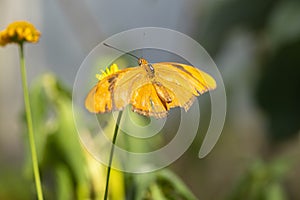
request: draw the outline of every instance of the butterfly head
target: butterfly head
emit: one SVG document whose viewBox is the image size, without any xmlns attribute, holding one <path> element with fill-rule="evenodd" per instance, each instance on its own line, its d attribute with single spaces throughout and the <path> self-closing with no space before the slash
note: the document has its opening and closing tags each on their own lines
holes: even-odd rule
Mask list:
<svg viewBox="0 0 300 200">
<path fill-rule="evenodd" d="M 148 63 L 148 61 L 147 60 L 143 58 L 139 58 L 138 61 L 139 66 L 143 65 L 147 65 Z"/>
</svg>

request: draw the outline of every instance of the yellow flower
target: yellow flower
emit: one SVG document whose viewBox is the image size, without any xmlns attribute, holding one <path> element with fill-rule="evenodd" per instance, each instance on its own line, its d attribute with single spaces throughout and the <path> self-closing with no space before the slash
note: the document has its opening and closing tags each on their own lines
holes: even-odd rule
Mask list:
<svg viewBox="0 0 300 200">
<path fill-rule="evenodd" d="M 108 76 L 118 71 L 119 71 L 119 69 L 117 65 L 118 64 L 112 64 L 109 69 L 109 66 L 108 69 L 107 67 L 105 71 L 101 70 L 102 73 L 100 74 L 96 74 L 96 78 L 99 80 L 101 80 L 107 76 Z"/>
<path fill-rule="evenodd" d="M 7 28 L 1 31 L 0 32 L 0 45 L 3 46 L 4 46 L 10 43 L 15 43 L 22 44 L 25 42 L 34 43 L 38 42 L 40 36 L 40 32 L 30 23 L 26 21 L 17 21 L 8 25 Z"/>
</svg>

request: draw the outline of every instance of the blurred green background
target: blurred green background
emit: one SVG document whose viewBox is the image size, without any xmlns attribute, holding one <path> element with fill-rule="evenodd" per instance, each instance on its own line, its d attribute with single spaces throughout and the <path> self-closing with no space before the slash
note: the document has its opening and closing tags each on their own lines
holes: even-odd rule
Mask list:
<svg viewBox="0 0 300 200">
<path fill-rule="evenodd" d="M 194 0 L 181 1 L 177 0 L 118 0 L 106 1 L 56 0 L 52 1 L 32 0 L 0 0 L 0 28 L 4 29 L 11 21 L 24 19 L 30 21 L 43 33 L 39 44 L 26 46 L 27 69 L 31 86 L 33 106 L 36 121 L 35 128 L 40 130 L 38 149 L 47 199 L 83 199 L 103 193 L 103 183 L 94 177 L 103 177 L 105 169 L 96 163 L 82 150 L 73 126 L 70 93 L 78 68 L 85 57 L 94 46 L 111 35 L 132 28 L 150 26 L 169 28 L 185 33 L 200 43 L 214 59 L 222 75 L 226 87 L 228 106 L 226 123 L 220 139 L 211 153 L 203 159 L 198 159 L 198 151 L 203 137 L 201 128 L 195 141 L 185 154 L 168 168 L 177 175 L 162 172 L 155 175 L 156 184 L 139 183 L 139 188 L 148 187 L 145 194 L 136 194 L 136 198 L 160 196 L 158 187 L 165 188 L 164 192 L 171 190 L 179 191 L 179 194 L 165 195 L 166 199 L 194 199 L 183 185 L 171 185 L 170 180 L 180 178 L 198 199 L 232 199 L 271 200 L 300 199 L 300 103 L 300 1 L 294 0 L 204 0 L 200 1 Z M 0 80 L 0 199 L 32 199 L 35 193 L 30 166 L 23 111 L 23 104 L 17 48 L 11 45 L 0 49 L 0 63 L 1 67 Z M 117 189 L 121 199 L 135 189 L 116 185 L 112 187 Z M 132 178 L 116 173 L 114 182 L 121 182 L 124 178 L 128 187 Z M 146 180 L 154 180 L 150 177 L 140 177 Z M 97 168 L 96 173 L 93 166 Z"/>
</svg>

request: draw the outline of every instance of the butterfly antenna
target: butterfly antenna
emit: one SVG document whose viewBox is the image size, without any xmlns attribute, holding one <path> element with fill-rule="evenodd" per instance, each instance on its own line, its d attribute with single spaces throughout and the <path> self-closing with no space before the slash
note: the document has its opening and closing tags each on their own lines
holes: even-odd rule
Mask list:
<svg viewBox="0 0 300 200">
<path fill-rule="evenodd" d="M 140 58 L 130 53 L 117 48 L 110 45 L 106 43 L 104 43 L 102 44 L 108 47 L 116 50 L 122 52 L 131 56 L 137 59 L 138 59 Z"/>
</svg>

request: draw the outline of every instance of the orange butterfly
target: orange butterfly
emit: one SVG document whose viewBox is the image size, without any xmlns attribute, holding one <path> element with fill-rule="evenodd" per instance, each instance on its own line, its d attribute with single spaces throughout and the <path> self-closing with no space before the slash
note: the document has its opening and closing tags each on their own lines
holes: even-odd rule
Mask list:
<svg viewBox="0 0 300 200">
<path fill-rule="evenodd" d="M 99 81 L 91 90 L 87 96 L 85 102 L 85 106 L 90 112 L 97 113 L 104 113 L 113 111 L 122 110 L 126 105 L 131 104 L 133 111 L 146 116 L 153 116 L 157 118 L 161 118 L 166 117 L 170 108 L 177 107 L 183 107 L 187 111 L 191 106 L 195 99 L 195 97 L 208 91 L 216 88 L 216 82 L 210 75 L 192 66 L 173 62 L 149 63 L 144 58 L 139 58 L 138 61 L 139 67 L 135 67 L 123 69 L 103 77 Z"/>
</svg>

